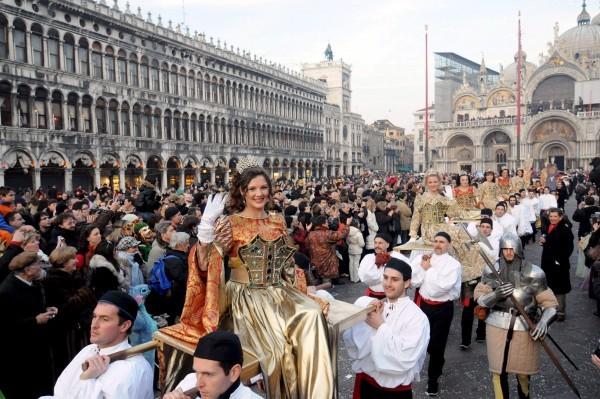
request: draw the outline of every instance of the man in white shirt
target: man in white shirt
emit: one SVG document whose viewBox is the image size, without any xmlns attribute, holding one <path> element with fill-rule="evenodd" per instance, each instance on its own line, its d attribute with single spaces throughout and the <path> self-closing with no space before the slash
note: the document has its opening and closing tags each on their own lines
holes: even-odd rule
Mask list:
<svg viewBox="0 0 600 399">
<path fill-rule="evenodd" d="M 503 234 L 503 226 L 499 223 L 494 223 L 492 231 L 490 236 L 499 242 Z M 479 221 L 470 222 L 467 228 L 468 231 L 471 236 L 477 236 L 478 232 Z M 492 219 L 493 215 L 492 209 L 487 208 L 481 209 L 481 218 L 488 218 Z"/>
<path fill-rule="evenodd" d="M 410 261 L 404 256 L 396 251 L 389 252 L 389 246 L 392 241 L 392 237 L 386 233 L 378 233 L 374 240 L 374 249 L 375 253 L 365 255 L 359 265 L 358 274 L 360 280 L 364 283 L 368 285 L 365 295 L 377 299 L 385 299 L 385 294 L 384 289 L 382 284 L 385 265 L 391 258 L 396 258 L 408 263 Z"/>
<path fill-rule="evenodd" d="M 138 304 L 131 296 L 120 291 L 109 291 L 100 298 L 94 311 L 91 327 L 90 344 L 80 351 L 60 375 L 55 385 L 53 398 L 60 399 L 71 399 L 75 398 L 90 399 L 153 399 L 153 371 L 150 365 L 141 354 L 136 355 L 123 360 L 111 362 L 108 355 L 130 348 L 128 337 L 136 317 L 138 309 Z M 85 362 L 87 369 L 82 372 L 82 366 Z"/>
<path fill-rule="evenodd" d="M 164 395 L 162 399 L 187 399 L 191 398 L 210 399 L 219 399 L 223 398 L 234 399 L 261 399 L 259 395 L 255 394 L 251 389 L 241 384 L 240 376 L 243 364 L 243 353 L 241 343 L 237 335 L 227 331 L 215 331 L 201 338 L 198 342 L 194 355 L 193 366 L 195 373 L 190 373 L 179 383 L 175 390 Z"/>
<path fill-rule="evenodd" d="M 527 209 L 526 213 L 527 213 L 532 232 L 529 236 L 525 241 L 526 245 L 530 240 L 535 242 L 536 226 L 536 220 L 540 213 L 539 204 L 539 200 L 536 195 L 535 189 L 529 189 L 525 197 L 523 194 L 521 201 L 521 205 Z"/>
<path fill-rule="evenodd" d="M 462 268 L 460 263 L 448 254 L 451 241 L 450 235 L 444 232 L 438 232 L 434 238 L 434 253 L 430 255 L 418 255 L 411 264 L 412 270 L 412 284 L 419 289 L 419 294 L 415 297 L 415 301 L 427 316 L 430 324 L 430 341 L 427 349 L 430 356 L 428 371 L 428 379 L 427 396 L 437 396 L 439 389 L 438 380 L 442 373 L 443 366 L 445 362 L 444 354 L 454 311 L 453 301 L 459 298 L 461 287 L 461 276 Z"/>
<path fill-rule="evenodd" d="M 380 301 L 366 296 L 358 299 L 355 304 L 362 307 L 374 306 L 375 310 L 369 313 L 365 322 L 359 323 L 344 333 L 343 338 L 350 357 L 354 359 L 353 370 L 357 373 L 354 388 L 353 399 L 399 399 L 412 398 L 412 382 L 419 380 L 419 373 L 424 363 L 429 337 L 429 321 L 422 311 L 406 294 L 406 290 L 410 287 L 412 271 L 408 263 L 392 257 L 383 268 L 383 286 L 386 298 Z"/>
<path fill-rule="evenodd" d="M 507 213 L 507 206 L 506 202 L 502 201 L 496 205 L 494 216 L 492 218 L 494 222 L 496 222 L 502 226 L 504 234 L 510 233 L 516 235 L 517 235 L 517 221 L 511 214 Z"/>
<path fill-rule="evenodd" d="M 516 230 L 518 235 L 521 239 L 522 243 L 524 243 L 526 239 L 532 232 L 530 221 L 530 217 L 529 210 L 520 204 L 518 194 L 514 195 L 510 195 L 508 205 L 510 214 L 515 218 L 516 222 Z"/>
</svg>

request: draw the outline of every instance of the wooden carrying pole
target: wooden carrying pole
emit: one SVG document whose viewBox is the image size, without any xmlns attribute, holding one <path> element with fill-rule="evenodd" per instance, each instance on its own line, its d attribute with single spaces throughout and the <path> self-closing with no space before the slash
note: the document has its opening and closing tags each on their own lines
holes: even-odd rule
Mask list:
<svg viewBox="0 0 600 399">
<path fill-rule="evenodd" d="M 157 348 L 161 344 L 157 341 L 154 340 L 126 349 L 108 355 L 109 359 L 109 363 L 120 360 L 124 360 L 135 355 Z M 82 365 L 82 370 L 85 371 L 89 368 L 89 364 L 86 360 Z"/>
</svg>

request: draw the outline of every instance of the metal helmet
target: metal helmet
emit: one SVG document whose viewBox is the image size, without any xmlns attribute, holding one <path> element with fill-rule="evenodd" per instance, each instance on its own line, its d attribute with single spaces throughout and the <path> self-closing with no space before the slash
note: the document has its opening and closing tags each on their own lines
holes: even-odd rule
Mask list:
<svg viewBox="0 0 600 399">
<path fill-rule="evenodd" d="M 535 265 L 530 265 L 530 267 L 522 271 L 522 282 L 527 285 L 531 287 L 536 294 L 542 292 L 548 288 L 545 272 L 539 267 Z"/>
<path fill-rule="evenodd" d="M 524 259 L 522 244 L 520 238 L 516 235 L 511 233 L 507 233 L 502 236 L 500 243 L 500 250 L 509 248 L 514 250 L 515 255 L 519 257 L 520 259 Z"/>
</svg>

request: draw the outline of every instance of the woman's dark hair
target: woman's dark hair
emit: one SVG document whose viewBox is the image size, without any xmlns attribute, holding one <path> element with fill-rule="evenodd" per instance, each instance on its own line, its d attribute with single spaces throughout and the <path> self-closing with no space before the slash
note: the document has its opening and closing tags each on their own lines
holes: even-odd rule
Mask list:
<svg viewBox="0 0 600 399">
<path fill-rule="evenodd" d="M 80 235 L 78 252 L 81 253 L 85 253 L 88 251 L 88 247 L 89 243 L 87 241 L 88 238 L 91 234 L 94 229 L 97 228 L 100 230 L 99 227 L 94 224 L 90 224 L 85 226 L 82 230 Z"/>
<path fill-rule="evenodd" d="M 104 240 L 99 243 L 94 252 L 94 254 L 103 256 L 106 260 L 110 262 L 118 270 L 120 269 L 118 263 L 114 257 L 115 245 L 112 241 Z"/>
<path fill-rule="evenodd" d="M 240 174 L 236 173 L 233 177 L 229 194 L 229 203 L 227 209 L 230 214 L 241 212 L 245 207 L 245 202 L 243 194 L 247 191 L 249 183 L 255 178 L 259 176 L 263 176 L 267 183 L 269 190 L 269 203 L 272 196 L 273 190 L 271 181 L 266 171 L 260 167 L 252 167 L 245 170 Z"/>
<path fill-rule="evenodd" d="M 487 171 L 486 173 L 485 171 L 484 177 L 484 181 L 487 181 L 487 179 L 486 179 L 488 175 L 491 175 L 492 177 L 492 182 L 495 182 L 495 173 L 492 171 Z"/>
<path fill-rule="evenodd" d="M 471 183 L 471 177 L 467 174 L 459 174 L 456 178 L 456 185 L 459 186 L 461 185 L 461 183 L 460 181 L 463 176 L 466 176 L 468 180 L 468 184 L 470 187 Z"/>
</svg>

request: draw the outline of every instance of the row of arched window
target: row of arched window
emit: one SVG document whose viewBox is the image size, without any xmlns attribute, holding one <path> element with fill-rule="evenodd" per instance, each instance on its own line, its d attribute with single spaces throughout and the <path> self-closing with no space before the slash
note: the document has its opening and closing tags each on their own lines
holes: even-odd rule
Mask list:
<svg viewBox="0 0 600 399">
<path fill-rule="evenodd" d="M 163 62 L 120 49 L 115 50 L 111 45 L 103 45 L 97 41 L 90 42 L 83 36 L 76 41 L 74 36 L 68 32 L 61 38 L 57 29 L 49 29 L 45 35 L 41 24 L 33 23 L 28 31 L 25 21 L 17 17 L 11 25 L 5 16 L 0 13 L 0 58 L 9 59 L 16 61 L 88 76 L 98 79 L 189 98 L 291 119 L 317 124 L 321 122 L 322 109 L 320 105 L 287 96 L 283 94 L 270 92 L 261 88 L 191 69 L 171 63 Z"/>
<path fill-rule="evenodd" d="M 0 84 L 0 123 L 5 126 L 14 126 L 26 128 L 65 130 L 103 134 L 193 142 L 274 147 L 296 149 L 317 150 L 323 136 L 318 132 L 251 122 L 237 119 L 227 119 L 220 116 L 154 107 L 137 103 L 130 105 L 127 101 L 120 102 L 102 97 L 95 99 L 88 95 L 80 96 L 75 92 L 67 93 L 66 98 L 60 90 L 49 91 L 42 87 L 32 89 L 23 83 L 17 86 L 16 95 L 12 95 L 12 85 L 8 82 L 3 80 Z"/>
</svg>

